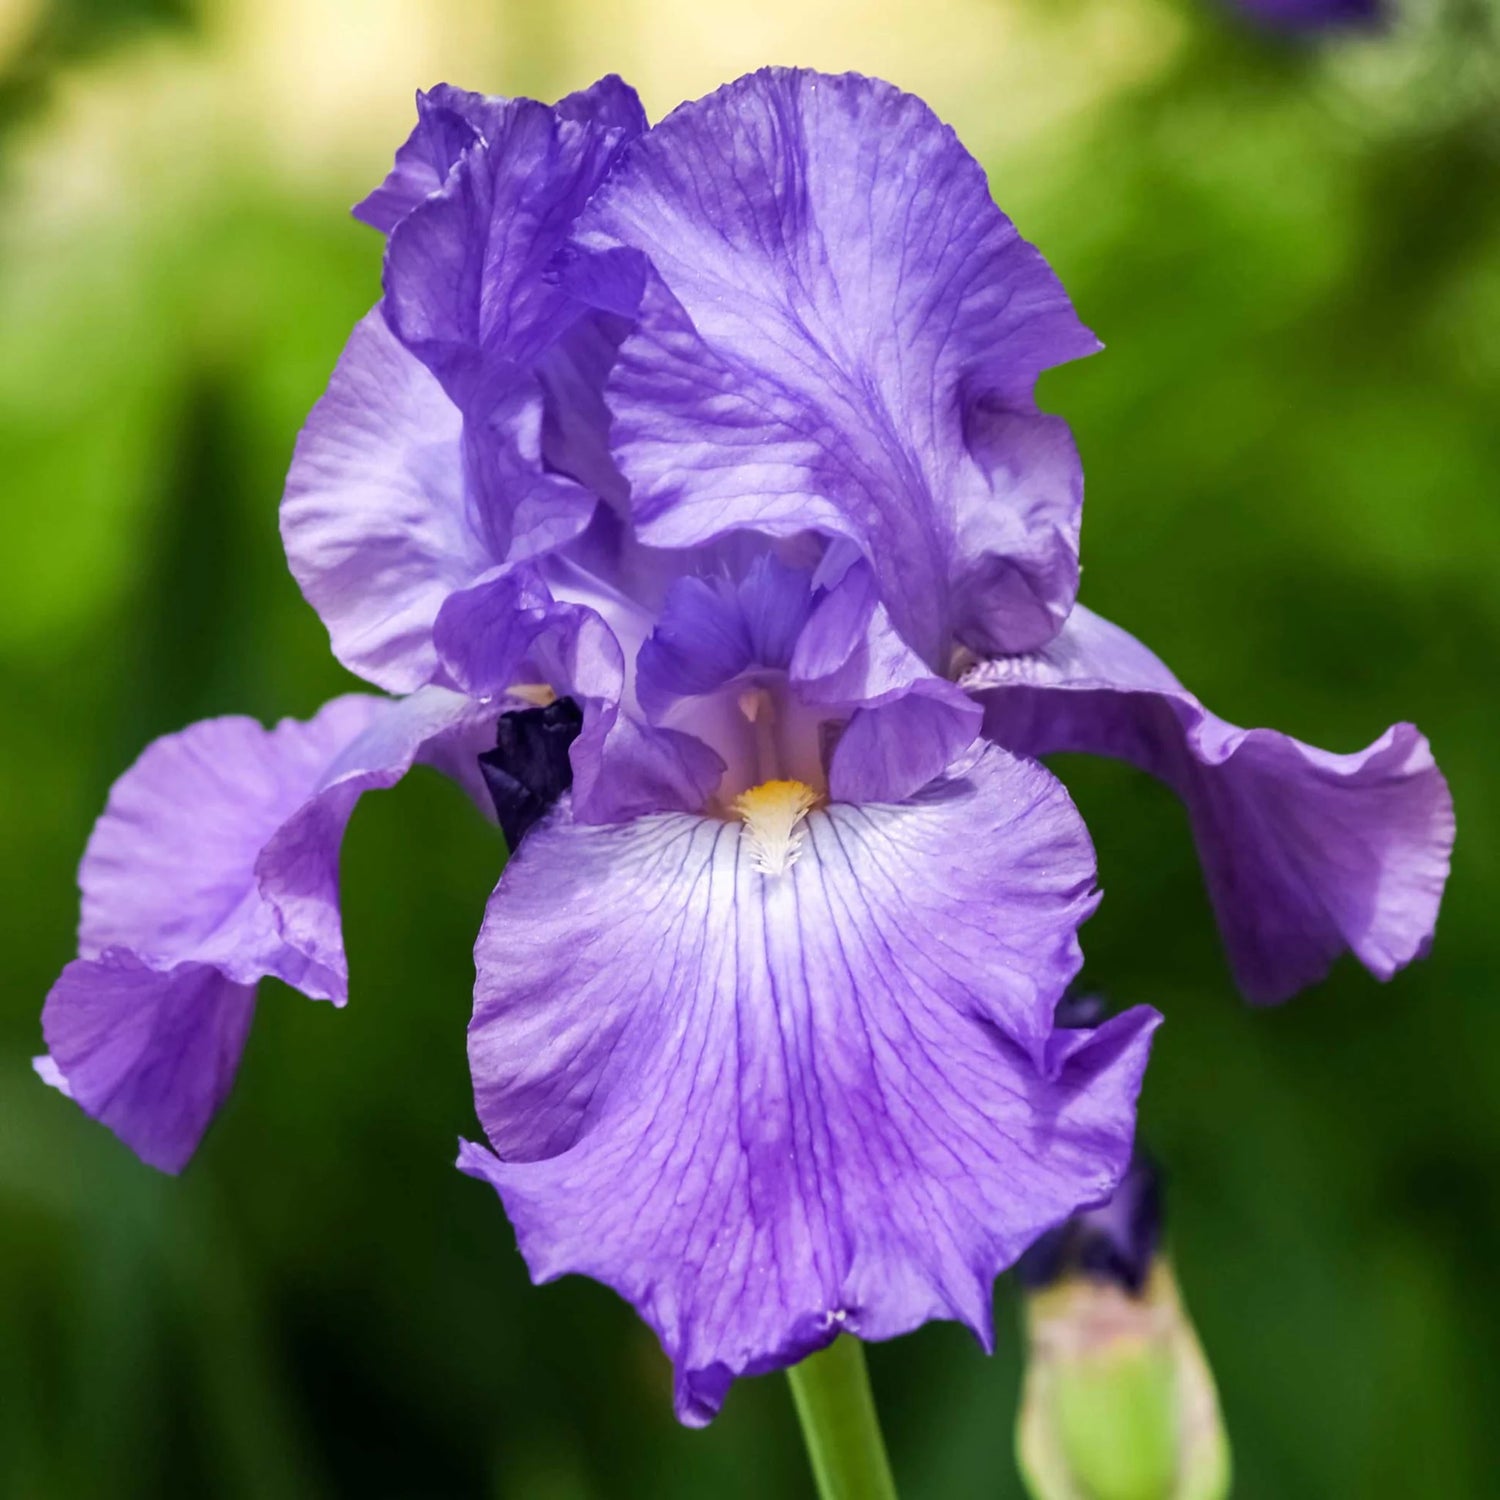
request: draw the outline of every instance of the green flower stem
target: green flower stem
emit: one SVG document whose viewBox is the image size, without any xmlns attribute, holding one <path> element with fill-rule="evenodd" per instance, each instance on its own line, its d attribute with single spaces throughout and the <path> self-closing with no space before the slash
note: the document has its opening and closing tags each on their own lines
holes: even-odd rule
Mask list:
<svg viewBox="0 0 1500 1500">
<path fill-rule="evenodd" d="M 896 1492 L 870 1387 L 862 1343 L 847 1335 L 788 1370 L 788 1377 L 821 1500 L 896 1500 Z"/>
</svg>

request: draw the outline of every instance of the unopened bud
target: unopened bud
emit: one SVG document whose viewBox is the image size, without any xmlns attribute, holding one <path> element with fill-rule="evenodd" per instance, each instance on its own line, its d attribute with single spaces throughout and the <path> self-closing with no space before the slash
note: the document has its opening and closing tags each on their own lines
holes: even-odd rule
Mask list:
<svg viewBox="0 0 1500 1500">
<path fill-rule="evenodd" d="M 1230 1457 L 1212 1376 L 1182 1302 L 1170 1264 L 1157 1250 L 1160 1231 L 1159 1194 L 1154 1168 L 1139 1158 L 1109 1205 L 1077 1215 L 1034 1247 L 1018 1269 L 1028 1289 L 1026 1308 L 1028 1355 L 1017 1436 L 1018 1463 L 1033 1500 L 1223 1500 L 1230 1487 Z"/>
</svg>

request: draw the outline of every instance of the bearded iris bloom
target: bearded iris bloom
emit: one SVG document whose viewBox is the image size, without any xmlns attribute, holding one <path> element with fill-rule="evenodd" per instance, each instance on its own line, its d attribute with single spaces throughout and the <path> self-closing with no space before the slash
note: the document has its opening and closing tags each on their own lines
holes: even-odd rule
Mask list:
<svg viewBox="0 0 1500 1500">
<path fill-rule="evenodd" d="M 993 203 L 981 168 L 920 101 L 873 80 L 767 69 L 648 125 L 632 91 L 611 78 L 554 106 L 434 89 L 386 180 L 355 212 L 386 236 L 382 300 L 356 329 L 297 446 L 281 518 L 290 565 L 343 663 L 390 696 L 340 699 L 305 726 L 216 721 L 156 745 L 118 786 L 85 862 L 82 952 L 46 1002 L 44 1074 L 156 1165 L 180 1167 L 230 1084 L 259 976 L 341 1001 L 346 976 L 337 918 L 337 843 L 357 797 L 424 760 L 450 772 L 501 823 L 513 850 L 480 932 L 470 1058 L 485 1144 L 465 1143 L 459 1165 L 498 1190 L 537 1280 L 580 1271 L 619 1289 L 656 1331 L 676 1368 L 678 1414 L 707 1421 L 735 1377 L 791 1364 L 845 1331 L 878 1339 L 948 1316 L 990 1341 L 990 1283 L 1042 1232 L 1111 1192 L 1125 1169 L 1154 1013 L 1141 1007 L 1084 1031 L 1057 1025 L 1055 1010 L 1081 959 L 1076 931 L 1096 902 L 1089 838 L 1063 788 L 1034 758 L 1070 735 L 1129 757 L 1145 742 L 1220 839 L 1259 836 L 1284 902 L 1229 903 L 1276 982 L 1306 980 L 1333 941 L 1391 969 L 1426 942 L 1445 857 L 1440 781 L 1409 736 L 1349 767 L 1289 742 L 1238 741 L 1136 660 L 1068 680 L 1069 644 L 1093 619 L 1075 606 L 1082 474 L 1067 427 L 1032 399 L 1040 371 L 1097 349 L 1048 266 Z M 1282 960 L 1283 908 L 1300 895 L 1336 913 Z M 1320 821 L 1352 835 L 1322 863 L 1303 846 Z"/>
<path fill-rule="evenodd" d="M 576 99 L 547 112 L 437 91 L 376 201 L 388 238 L 384 307 L 358 335 L 299 449 L 284 520 L 292 564 L 347 663 L 397 691 L 426 681 L 484 696 L 534 682 L 579 705 L 570 796 L 518 845 L 481 932 L 470 1055 L 487 1146 L 465 1146 L 461 1165 L 498 1188 L 537 1278 L 582 1270 L 635 1302 L 676 1362 L 679 1414 L 706 1420 L 735 1376 L 788 1364 L 845 1331 L 880 1338 L 949 1315 L 990 1336 L 989 1283 L 1041 1229 L 1114 1180 L 1128 1152 L 1133 1097 L 1154 1017 L 1140 1010 L 1093 1034 L 1054 1034 L 1052 1010 L 1079 961 L 1075 930 L 1092 905 L 1092 857 L 1075 813 L 1050 775 L 981 741 L 981 709 L 935 666 L 959 643 L 1025 650 L 1054 632 L 1076 575 L 1078 464 L 1065 428 L 1030 401 L 1039 370 L 1095 347 L 1048 268 L 993 205 L 978 166 L 918 101 L 866 80 L 766 72 L 644 131 L 610 81 L 592 90 L 593 134 Z M 362 389 L 422 390 L 423 434 L 451 433 L 446 464 L 396 433 L 374 452 Z M 806 360 L 790 338 L 808 324 L 838 343 Z M 797 430 L 773 445 L 755 421 L 778 410 Z M 394 212 L 417 152 L 432 170 Z M 556 209 L 537 199 L 538 177 L 556 185 Z"/>
</svg>

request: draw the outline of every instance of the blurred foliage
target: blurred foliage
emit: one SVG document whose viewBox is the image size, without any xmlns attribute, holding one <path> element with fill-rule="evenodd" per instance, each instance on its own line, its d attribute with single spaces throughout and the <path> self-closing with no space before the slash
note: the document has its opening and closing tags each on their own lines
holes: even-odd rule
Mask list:
<svg viewBox="0 0 1500 1500">
<path fill-rule="evenodd" d="M 707 1434 L 673 1425 L 665 1362 L 624 1305 L 582 1280 L 533 1291 L 493 1196 L 450 1169 L 456 1135 L 475 1130 L 463 1054 L 472 940 L 501 850 L 452 789 L 423 774 L 359 809 L 343 858 L 354 1002 L 340 1013 L 267 983 L 236 1095 L 183 1180 L 160 1179 L 29 1075 L 40 999 L 72 948 L 75 863 L 110 782 L 148 739 L 208 713 L 305 714 L 344 683 L 282 563 L 274 518 L 289 446 L 350 328 L 378 292 L 378 242 L 342 214 L 400 132 L 323 153 L 325 135 L 266 115 L 224 4 L 74 2 L 0 16 L 0 467 L 7 493 L 0 677 L 10 708 L 0 748 L 0 906 L 9 916 L 0 1053 L 0 1494 L 36 1497 L 754 1496 L 810 1493 L 783 1381 L 745 1381 Z M 1143 1127 L 1170 1170 L 1177 1264 L 1223 1395 L 1243 1497 L 1477 1497 L 1491 1490 L 1490 1416 L 1500 1405 L 1500 1020 L 1493 950 L 1500 823 L 1496 784 L 1500 431 L 1500 57 L 1493 4 L 1407 0 L 1388 35 L 1294 45 L 1241 26 L 1222 2 L 946 4 L 935 28 L 925 6 L 888 0 L 882 44 L 910 46 L 913 77 L 987 158 L 998 199 L 1053 261 L 1109 352 L 1047 377 L 1043 400 L 1072 419 L 1089 475 L 1084 598 L 1149 641 L 1222 714 L 1349 750 L 1406 716 L 1428 731 L 1454 786 L 1462 834 L 1434 957 L 1384 988 L 1347 963 L 1317 992 L 1277 1012 L 1250 1012 L 1230 991 L 1180 810 L 1165 790 L 1114 764 L 1060 763 L 1097 837 L 1106 901 L 1086 932 L 1090 979 L 1121 1003 L 1154 1002 L 1168 1015 L 1147 1086 Z M 1018 1377 L 1014 1336 L 988 1361 L 954 1328 L 936 1327 L 871 1353 L 894 1459 L 907 1500 L 1019 1493 L 1008 1446 Z M 577 0 L 539 19 L 497 7 L 507 60 L 469 86 L 555 94 L 633 36 L 674 41 L 674 0 L 594 7 Z M 975 61 L 996 9 L 1053 47 L 1035 96 L 1069 101 L 1046 132 L 1018 129 L 1011 92 L 953 108 L 933 79 Z M 827 60 L 843 39 L 804 7 L 782 3 L 724 32 L 759 60 Z M 327 74 L 291 40 L 277 65 L 334 120 L 353 120 L 358 59 Z M 331 36 L 395 9 L 266 5 L 263 35 L 310 13 Z M 686 57 L 679 94 L 701 87 Z"/>
</svg>

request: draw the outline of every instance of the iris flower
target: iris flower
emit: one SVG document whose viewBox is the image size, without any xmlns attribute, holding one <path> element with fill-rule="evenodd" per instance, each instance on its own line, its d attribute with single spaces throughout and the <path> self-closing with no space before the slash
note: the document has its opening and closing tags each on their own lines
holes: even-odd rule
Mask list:
<svg viewBox="0 0 1500 1500">
<path fill-rule="evenodd" d="M 1093 849 L 1064 788 L 1034 757 L 1078 737 L 1176 779 L 1225 869 L 1224 901 L 1275 981 L 1305 980 L 1334 940 L 1389 970 L 1425 943 L 1441 880 L 1445 805 L 1424 744 L 1403 731 L 1348 763 L 1276 738 L 1236 737 L 1075 604 L 1082 478 L 1069 430 L 1032 398 L 1039 372 L 1097 349 L 1047 264 L 992 202 L 980 167 L 921 101 L 871 79 L 766 69 L 649 125 L 630 88 L 612 77 L 553 106 L 433 89 L 386 180 L 355 212 L 386 236 L 382 300 L 355 331 L 299 442 L 281 515 L 290 566 L 345 665 L 390 696 L 338 699 L 306 725 L 213 721 L 155 745 L 116 788 L 85 860 L 82 952 L 46 1002 L 44 1073 L 157 1166 L 180 1168 L 230 1084 L 261 975 L 340 1002 L 346 977 L 337 919 L 337 844 L 356 798 L 423 760 L 450 772 L 499 822 L 512 851 L 480 931 L 469 1057 L 485 1144 L 464 1143 L 459 1166 L 498 1190 L 537 1281 L 579 1271 L 617 1288 L 655 1330 L 675 1366 L 678 1415 L 705 1422 L 737 1376 L 788 1365 L 846 1332 L 878 1340 L 944 1316 L 991 1340 L 990 1284 L 1041 1232 L 1110 1195 L 1126 1167 L 1154 1012 L 1138 1007 L 1089 1030 L 1058 1026 L 1055 1008 L 1081 963 L 1077 929 L 1095 904 Z M 1236 891 L 1238 839 L 1267 891 Z M 1297 899 L 1328 906 L 1305 933 L 1285 913 Z M 1097 629 L 1115 648 L 1095 659 L 1073 643 Z"/>
</svg>

